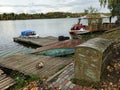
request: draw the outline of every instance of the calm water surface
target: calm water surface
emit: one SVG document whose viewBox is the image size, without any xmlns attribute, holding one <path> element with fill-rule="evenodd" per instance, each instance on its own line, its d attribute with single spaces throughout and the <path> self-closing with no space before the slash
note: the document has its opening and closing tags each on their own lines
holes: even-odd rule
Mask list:
<svg viewBox="0 0 120 90">
<path fill-rule="evenodd" d="M 27 47 L 26 47 L 20 44 L 13 42 L 13 37 L 21 36 L 20 35 L 21 31 L 26 30 L 32 30 L 36 31 L 37 34 L 41 37 L 52 36 L 57 37 L 61 35 L 68 36 L 70 37 L 69 32 L 70 28 L 76 23 L 78 22 L 78 18 L 65 18 L 61 19 L 44 19 L 28 20 L 14 20 L 4 21 L 0 21 L 0 57 L 4 57 L 18 52 L 29 53 L 35 50 L 33 49 L 35 48 Z M 81 20 L 81 23 L 87 25 L 87 20 L 83 20 L 85 19 Z M 106 22 L 109 22 L 109 19 L 105 19 L 102 21 Z M 115 22 L 116 19 L 112 19 L 112 22 Z"/>
<path fill-rule="evenodd" d="M 69 31 L 72 25 L 76 23 L 77 22 L 77 18 L 66 18 L 64 19 L 44 19 L 28 20 L 16 20 L 4 21 L 0 21 L 0 57 L 4 57 L 18 52 L 27 53 L 31 52 L 35 49 L 34 48 L 28 47 L 26 47 L 20 44 L 13 42 L 13 37 L 16 37 L 20 35 L 21 31 L 26 30 L 32 30 L 36 31 L 37 34 L 42 37 L 50 36 L 54 36 L 57 37 L 61 35 L 68 36 L 69 36 Z"/>
</svg>

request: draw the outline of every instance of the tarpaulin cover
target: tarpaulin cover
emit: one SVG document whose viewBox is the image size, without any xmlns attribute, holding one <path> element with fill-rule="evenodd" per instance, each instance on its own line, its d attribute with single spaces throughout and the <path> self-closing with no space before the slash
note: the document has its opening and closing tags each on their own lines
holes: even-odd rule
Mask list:
<svg viewBox="0 0 120 90">
<path fill-rule="evenodd" d="M 31 33 L 35 33 L 35 31 L 30 30 L 26 30 L 21 32 L 21 36 L 27 36 Z"/>
</svg>

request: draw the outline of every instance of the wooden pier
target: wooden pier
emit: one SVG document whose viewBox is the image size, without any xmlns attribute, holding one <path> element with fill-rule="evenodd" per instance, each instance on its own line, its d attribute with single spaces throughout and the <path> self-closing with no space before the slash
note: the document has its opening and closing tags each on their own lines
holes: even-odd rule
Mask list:
<svg viewBox="0 0 120 90">
<path fill-rule="evenodd" d="M 38 46 L 44 46 L 58 42 L 58 39 L 55 37 L 49 36 L 47 37 L 40 37 L 36 38 L 30 37 L 15 37 L 12 39 L 16 42 L 24 43 Z"/>
<path fill-rule="evenodd" d="M 26 75 L 31 75 L 33 74 L 42 75 L 46 77 L 48 77 L 54 74 L 59 70 L 68 64 L 72 62 L 72 59 L 67 57 L 53 57 L 45 56 L 30 54 L 17 54 L 3 58 L 0 59 L 0 65 L 1 67 L 10 69 L 18 71 L 25 74 Z M 36 65 L 40 62 L 43 62 L 44 65 L 43 68 L 38 69 L 37 67 L 36 69 Z"/>
<path fill-rule="evenodd" d="M 12 78 L 8 76 L 0 69 L 0 90 L 5 90 L 9 88 L 11 86 L 15 84 L 15 82 Z"/>
</svg>

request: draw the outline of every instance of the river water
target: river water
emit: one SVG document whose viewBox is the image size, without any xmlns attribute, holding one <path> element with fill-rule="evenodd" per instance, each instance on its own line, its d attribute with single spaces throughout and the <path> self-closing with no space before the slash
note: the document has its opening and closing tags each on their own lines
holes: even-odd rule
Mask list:
<svg viewBox="0 0 120 90">
<path fill-rule="evenodd" d="M 15 37 L 20 36 L 21 32 L 21 31 L 26 30 L 32 30 L 36 31 L 37 34 L 41 37 L 52 36 L 57 37 L 61 35 L 65 36 L 69 36 L 70 38 L 69 31 L 72 25 L 76 23 L 77 22 L 77 18 L 64 18 L 62 19 L 41 19 L 25 20 L 14 20 L 4 21 L 0 21 L 0 57 L 5 57 L 9 55 L 13 55 L 12 54 L 20 52 L 21 53 L 28 53 L 34 51 L 35 48 L 29 47 L 27 47 L 23 45 L 16 43 L 13 41 L 13 37 Z"/>
<path fill-rule="evenodd" d="M 15 53 L 29 53 L 33 51 L 34 51 L 35 48 L 29 47 L 27 47 L 23 45 L 13 42 L 13 37 L 15 37 L 20 36 L 21 32 L 21 31 L 26 30 L 32 30 L 36 31 L 37 34 L 41 37 L 52 36 L 57 37 L 62 35 L 65 36 L 69 36 L 70 38 L 69 32 L 70 28 L 76 23 L 78 22 L 78 18 L 64 18 L 60 19 L 41 19 L 25 20 L 14 20 L 4 21 L 0 21 L 0 57 L 5 57 L 9 55 L 11 55 Z M 82 25 L 83 24 L 87 24 L 87 20 L 81 20 Z M 110 21 L 108 19 L 107 19 L 102 20 L 106 22 Z M 112 19 L 112 22 L 116 21 L 114 20 L 116 19 Z"/>
</svg>

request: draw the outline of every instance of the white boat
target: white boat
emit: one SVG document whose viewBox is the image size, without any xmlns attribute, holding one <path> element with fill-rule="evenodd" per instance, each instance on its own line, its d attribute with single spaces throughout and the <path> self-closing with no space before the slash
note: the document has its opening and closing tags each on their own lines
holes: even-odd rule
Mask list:
<svg viewBox="0 0 120 90">
<path fill-rule="evenodd" d="M 115 23 L 111 23 L 111 21 L 108 23 L 103 23 L 102 20 L 103 18 L 107 18 L 109 17 L 104 15 L 98 14 L 99 15 L 92 14 L 88 14 L 84 16 L 82 16 L 82 17 L 78 19 L 78 23 L 73 26 L 69 32 L 69 33 L 73 39 L 83 39 L 87 40 L 94 37 L 95 36 L 96 36 L 100 35 L 106 31 L 107 31 L 113 28 L 117 27 Z M 80 23 L 81 19 L 87 19 L 88 21 L 88 25 L 82 25 L 81 21 Z"/>
</svg>

